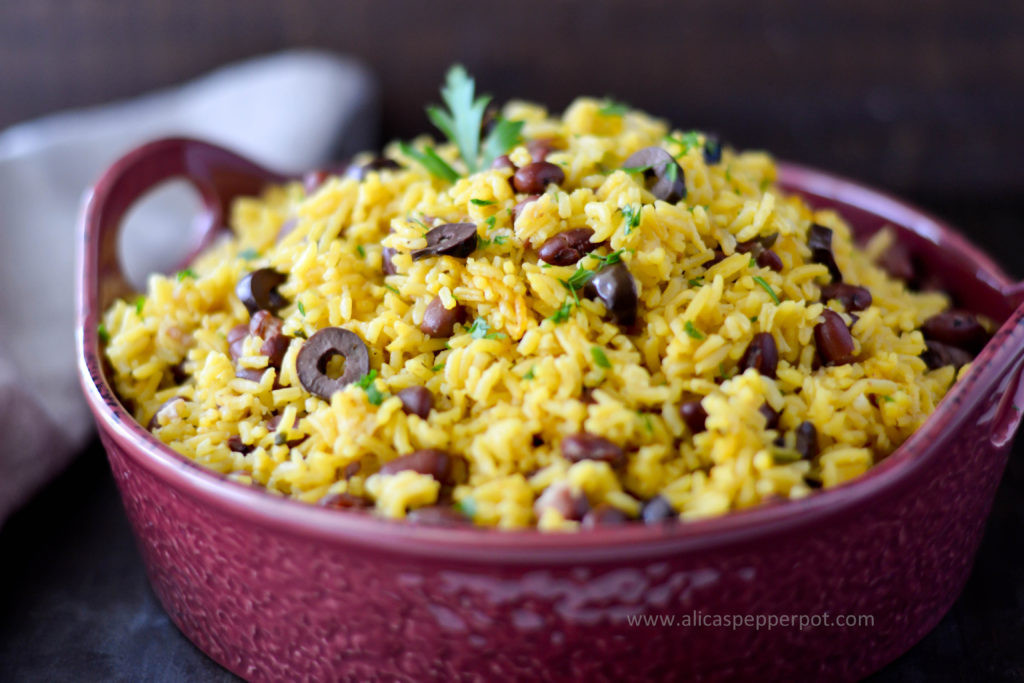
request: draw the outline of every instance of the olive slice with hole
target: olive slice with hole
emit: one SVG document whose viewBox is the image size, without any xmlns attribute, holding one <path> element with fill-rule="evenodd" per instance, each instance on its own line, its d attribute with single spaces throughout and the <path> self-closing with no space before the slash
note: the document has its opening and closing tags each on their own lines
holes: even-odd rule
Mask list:
<svg viewBox="0 0 1024 683">
<path fill-rule="evenodd" d="M 341 328 L 333 327 L 320 330 L 311 336 L 303 344 L 296 357 L 296 368 L 299 380 L 303 387 L 312 394 L 329 401 L 333 394 L 367 374 L 369 370 L 369 355 L 365 343 L 354 332 Z M 344 372 L 339 376 L 332 379 L 327 373 L 327 365 L 332 358 L 339 355 L 345 358 Z"/>
<path fill-rule="evenodd" d="M 251 315 L 263 309 L 274 314 L 289 303 L 279 293 L 276 288 L 287 279 L 285 275 L 270 268 L 261 268 L 246 275 L 239 281 L 236 287 L 236 293 Z"/>
</svg>

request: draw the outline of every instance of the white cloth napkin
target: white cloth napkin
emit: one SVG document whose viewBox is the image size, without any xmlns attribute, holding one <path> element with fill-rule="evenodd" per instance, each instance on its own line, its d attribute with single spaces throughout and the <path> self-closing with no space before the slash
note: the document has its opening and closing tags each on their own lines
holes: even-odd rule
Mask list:
<svg viewBox="0 0 1024 683">
<path fill-rule="evenodd" d="M 0 522 L 70 461 L 93 434 L 93 422 L 77 382 L 73 333 L 75 225 L 82 194 L 117 157 L 145 141 L 171 135 L 192 136 L 227 146 L 272 169 L 288 173 L 310 168 L 340 154 L 362 150 L 376 142 L 377 87 L 367 70 L 356 62 L 324 53 L 299 51 L 259 58 L 222 68 L 187 84 L 128 101 L 80 111 L 62 113 L 15 126 L 0 134 L 0 435 Z M 181 221 L 188 221 L 199 202 L 180 185 L 157 192 L 129 216 L 122 252 L 128 273 L 137 282 L 154 269 L 171 266 L 184 256 Z"/>
</svg>

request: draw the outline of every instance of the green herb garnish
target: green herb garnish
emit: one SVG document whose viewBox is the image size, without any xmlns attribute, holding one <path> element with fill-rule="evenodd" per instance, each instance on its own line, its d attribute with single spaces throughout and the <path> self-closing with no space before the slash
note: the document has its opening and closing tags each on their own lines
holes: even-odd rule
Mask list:
<svg viewBox="0 0 1024 683">
<path fill-rule="evenodd" d="M 399 290 L 395 287 L 391 285 L 387 284 L 382 285 L 390 291 L 391 291 L 396 294 L 400 294 Z"/>
<path fill-rule="evenodd" d="M 621 262 L 621 254 L 626 250 L 620 249 L 606 255 L 600 255 L 593 253 L 588 254 L 589 257 L 599 261 L 604 266 L 612 265 Z"/>
<path fill-rule="evenodd" d="M 365 258 L 366 254 L 365 249 L 363 245 L 357 245 L 356 248 L 357 253 L 358 253 L 361 258 Z"/>
<path fill-rule="evenodd" d="M 642 206 L 627 205 L 620 208 L 619 210 L 623 215 L 626 221 L 624 233 L 628 235 L 634 229 L 639 226 L 642 216 Z"/>
<path fill-rule="evenodd" d="M 688 279 L 688 283 L 690 287 L 701 287 L 704 283 L 702 278 Z"/>
<path fill-rule="evenodd" d="M 486 200 L 473 198 L 469 201 L 474 205 L 479 206 L 489 206 L 494 204 L 497 202 L 494 200 Z"/>
<path fill-rule="evenodd" d="M 751 257 L 748 263 L 748 267 L 753 268 L 757 265 L 755 257 Z"/>
<path fill-rule="evenodd" d="M 701 340 L 705 339 L 705 335 L 699 330 L 695 326 L 692 321 L 687 320 L 684 325 L 684 329 L 688 336 L 696 340 Z"/>
<path fill-rule="evenodd" d="M 603 350 L 603 349 L 597 346 L 592 346 L 590 350 L 595 363 L 599 367 L 607 369 L 611 368 L 611 364 Z"/>
<path fill-rule="evenodd" d="M 602 116 L 620 116 L 628 112 L 630 108 L 627 104 L 608 99 L 605 103 L 598 111 L 598 114 Z"/>
<path fill-rule="evenodd" d="M 886 402 L 889 403 L 895 402 L 895 399 L 891 396 L 886 396 L 888 395 L 880 397 Z"/>
<path fill-rule="evenodd" d="M 306 316 L 306 311 L 304 305 L 301 301 L 297 301 L 297 308 L 299 312 L 302 316 Z"/>
<path fill-rule="evenodd" d="M 274 439 L 273 441 L 274 445 L 278 446 L 286 444 L 287 438 L 285 433 L 279 431 L 275 433 Z"/>
<path fill-rule="evenodd" d="M 644 165 L 646 166 L 624 167 L 620 169 L 628 174 L 644 173 L 645 172 L 652 169 L 652 165 Z"/>
<path fill-rule="evenodd" d="M 360 378 L 355 384 L 364 390 L 370 403 L 375 406 L 379 406 L 389 395 L 380 391 L 376 386 L 374 381 L 378 374 L 376 370 L 370 370 L 367 374 Z"/>
<path fill-rule="evenodd" d="M 475 499 L 467 495 L 454 506 L 461 514 L 470 519 L 473 519 L 476 513 L 477 507 Z"/>
<path fill-rule="evenodd" d="M 137 297 L 134 305 L 136 313 L 139 317 L 142 317 L 143 309 L 147 298 L 143 294 Z"/>
<path fill-rule="evenodd" d="M 488 323 L 483 318 L 477 317 L 469 329 L 470 336 L 474 339 L 495 339 L 502 338 L 506 335 L 502 333 L 490 332 Z"/>
<path fill-rule="evenodd" d="M 773 460 L 777 463 L 781 463 L 786 464 L 799 461 L 802 459 L 802 455 L 794 449 L 787 448 L 776 446 L 772 446 L 770 449 Z"/>
<path fill-rule="evenodd" d="M 97 327 L 97 333 L 100 341 L 104 344 L 108 343 L 110 338 L 109 333 L 104 323 L 100 322 Z"/>
<path fill-rule="evenodd" d="M 531 367 L 523 376 L 523 380 L 531 380 L 535 378 L 535 366 L 531 366 Z"/>
<path fill-rule="evenodd" d="M 548 318 L 557 324 L 563 323 L 569 319 L 573 306 L 573 299 L 567 299 L 555 312 L 553 315 Z"/>
<path fill-rule="evenodd" d="M 253 260 L 259 257 L 260 255 L 259 251 L 252 247 L 248 247 L 239 252 L 238 256 L 245 260 Z"/>
<path fill-rule="evenodd" d="M 776 305 L 780 303 L 780 299 L 769 284 L 760 276 L 754 276 L 753 280 L 767 292 Z"/>
<path fill-rule="evenodd" d="M 694 148 L 701 146 L 700 135 L 699 131 L 690 131 L 683 133 L 678 139 L 669 135 L 665 135 L 665 141 L 674 143 L 682 148 L 680 154 L 684 155 Z"/>
<path fill-rule="evenodd" d="M 422 151 L 417 150 L 410 145 L 404 142 L 400 142 L 399 147 L 402 153 L 421 164 L 425 169 L 433 175 L 443 180 L 450 182 L 455 182 L 460 176 L 451 166 L 440 157 L 432 147 L 428 146 Z"/>
<path fill-rule="evenodd" d="M 653 426 L 650 415 L 647 413 L 637 411 L 637 415 L 644 421 L 648 433 L 653 433 Z"/>
<path fill-rule="evenodd" d="M 480 138 L 484 113 L 492 98 L 487 95 L 475 96 L 475 82 L 461 65 L 455 65 L 448 70 L 445 84 L 440 91 L 447 110 L 435 105 L 427 108 L 428 117 L 458 149 L 463 161 L 471 174 L 482 168 L 487 168 L 495 158 L 507 152 L 521 141 L 522 121 L 509 121 L 499 116 L 482 146 Z"/>
<path fill-rule="evenodd" d="M 190 268 L 186 268 L 178 272 L 176 276 L 178 282 L 181 282 L 187 278 L 195 279 L 197 277 L 194 271 Z"/>
<path fill-rule="evenodd" d="M 668 179 L 673 182 L 677 180 L 678 176 L 679 169 L 678 165 L 674 163 L 671 163 L 666 166 L 665 170 L 665 174 Z"/>
<path fill-rule="evenodd" d="M 308 338 L 306 333 L 303 329 L 299 329 L 294 332 L 294 336 L 304 339 Z"/>
<path fill-rule="evenodd" d="M 431 371 L 436 373 L 444 369 L 446 363 L 442 362 L 431 367 Z"/>
<path fill-rule="evenodd" d="M 494 229 L 496 221 L 496 216 L 490 216 L 489 218 L 485 220 L 486 225 L 488 226 L 488 230 Z"/>
</svg>

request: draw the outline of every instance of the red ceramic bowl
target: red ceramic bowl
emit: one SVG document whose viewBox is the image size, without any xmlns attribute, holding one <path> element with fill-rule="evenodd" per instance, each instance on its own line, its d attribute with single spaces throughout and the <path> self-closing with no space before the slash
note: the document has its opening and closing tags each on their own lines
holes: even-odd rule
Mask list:
<svg viewBox="0 0 1024 683">
<path fill-rule="evenodd" d="M 139 196 L 168 177 L 185 177 L 200 190 L 211 220 L 198 245 L 215 232 L 228 200 L 282 178 L 211 145 L 177 138 L 148 144 L 119 160 L 95 186 L 79 230 L 77 333 L 80 375 L 156 593 L 179 628 L 207 654 L 237 674 L 252 679 L 661 679 L 854 679 L 879 668 L 908 649 L 942 618 L 966 580 L 1023 406 L 1024 298 L 994 263 L 948 226 L 895 199 L 834 176 L 788 164 L 780 165 L 780 184 L 816 206 L 837 208 L 862 237 L 890 223 L 904 243 L 963 305 L 1001 322 L 999 331 L 927 423 L 889 458 L 855 481 L 799 501 L 774 504 L 699 522 L 652 527 L 636 525 L 569 534 L 422 527 L 302 504 L 226 480 L 165 448 L 122 408 L 104 375 L 96 324 L 114 297 L 129 292 L 117 256 L 117 234 L 124 212 Z M 644 614 L 675 618 L 675 625 L 635 623 Z M 768 626 L 787 614 L 813 623 Z M 840 615 L 861 615 L 859 624 L 840 623 Z M 720 625 L 733 614 L 742 616 L 738 626 Z"/>
</svg>

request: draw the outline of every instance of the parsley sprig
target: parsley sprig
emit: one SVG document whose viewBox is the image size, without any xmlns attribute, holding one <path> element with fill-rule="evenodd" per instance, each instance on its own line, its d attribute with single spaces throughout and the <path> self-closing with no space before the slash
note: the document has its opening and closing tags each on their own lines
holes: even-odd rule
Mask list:
<svg viewBox="0 0 1024 683">
<path fill-rule="evenodd" d="M 469 174 L 488 167 L 495 158 L 507 152 L 521 141 L 522 121 L 511 121 L 498 116 L 485 139 L 481 140 L 482 126 L 485 112 L 492 98 L 488 95 L 475 95 L 475 81 L 460 64 L 449 68 L 441 94 L 445 107 L 433 105 L 426 109 L 429 120 L 456 146 Z M 438 156 L 435 150 L 427 145 L 421 152 L 404 143 L 400 143 L 401 152 L 420 163 L 432 174 L 450 182 L 457 180 L 461 176 L 454 168 Z"/>
<path fill-rule="evenodd" d="M 503 333 L 497 332 L 491 332 L 488 323 L 482 318 L 478 317 L 474 321 L 469 329 L 469 333 L 473 339 L 497 339 L 506 337 Z"/>
<path fill-rule="evenodd" d="M 370 403 L 375 406 L 379 406 L 389 395 L 383 392 L 376 387 L 375 380 L 378 374 L 377 370 L 370 370 L 367 374 L 360 378 L 355 384 L 364 390 Z"/>
</svg>

